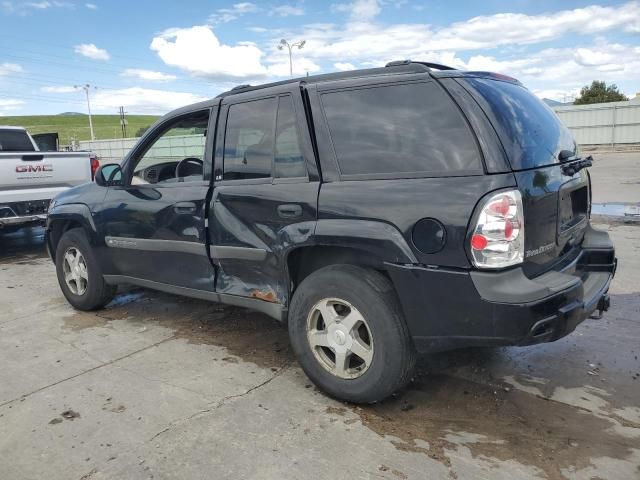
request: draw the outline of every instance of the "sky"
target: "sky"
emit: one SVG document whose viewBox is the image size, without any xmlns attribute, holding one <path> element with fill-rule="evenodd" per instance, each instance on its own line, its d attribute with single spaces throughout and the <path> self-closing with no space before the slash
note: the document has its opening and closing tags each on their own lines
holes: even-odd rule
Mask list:
<svg viewBox="0 0 640 480">
<path fill-rule="evenodd" d="M 89 2 L 70 0 L 0 0 L 0 115 L 29 115 L 87 111 L 85 92 L 77 86 L 88 84 L 92 113 L 115 114 L 122 105 L 129 114 L 163 114 L 175 108 L 212 97 L 239 84 L 257 84 L 289 77 L 288 49 L 277 49 L 282 38 L 293 44 L 305 40 L 303 48 L 293 48 L 293 68 L 295 76 L 385 65 L 388 61 L 408 59 L 441 63 L 461 69 L 494 71 L 516 77 L 538 96 L 565 102 L 576 96 L 582 86 L 596 79 L 615 83 L 628 97 L 640 92 L 640 1 L 615 2 L 600 0 L 596 3 L 572 0 L 457 0 L 439 1 L 393 0 L 316 1 L 308 0 L 277 0 L 261 2 L 130 0 L 93 0 Z"/>
</svg>

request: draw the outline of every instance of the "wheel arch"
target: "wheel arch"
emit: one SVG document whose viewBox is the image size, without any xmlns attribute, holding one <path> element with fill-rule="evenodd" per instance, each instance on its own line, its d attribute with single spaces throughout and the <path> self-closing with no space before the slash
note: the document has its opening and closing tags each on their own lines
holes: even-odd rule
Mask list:
<svg viewBox="0 0 640 480">
<path fill-rule="evenodd" d="M 289 300 L 297 287 L 305 278 L 318 269 L 335 264 L 351 264 L 373 269 L 381 272 L 390 279 L 385 263 L 414 264 L 418 262 L 409 245 L 396 227 L 383 222 L 364 220 L 348 220 L 328 219 L 318 221 L 312 243 L 295 248 L 287 252 L 285 264 L 289 288 Z"/>
<path fill-rule="evenodd" d="M 90 211 L 87 205 L 83 204 L 67 204 L 56 206 L 48 212 L 46 235 L 46 242 L 51 258 L 55 261 L 56 250 L 59 242 L 65 232 L 75 228 L 82 228 L 85 232 L 90 243 L 94 245 L 97 237 L 97 230 Z"/>
</svg>

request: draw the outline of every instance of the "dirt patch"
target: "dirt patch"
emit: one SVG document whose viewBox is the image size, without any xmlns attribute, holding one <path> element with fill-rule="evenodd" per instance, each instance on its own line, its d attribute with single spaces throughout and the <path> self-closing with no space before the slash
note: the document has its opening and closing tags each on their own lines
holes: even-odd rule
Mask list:
<svg viewBox="0 0 640 480">
<path fill-rule="evenodd" d="M 422 453 L 451 467 L 447 452 L 463 445 L 469 449 L 474 457 L 481 456 L 505 461 L 513 459 L 523 464 L 539 468 L 551 479 L 564 479 L 560 469 L 572 467 L 580 469 L 590 465 L 590 459 L 604 456 L 619 459 L 627 458 L 640 446 L 638 440 L 624 438 L 608 431 L 612 423 L 577 408 L 551 401 L 523 392 L 506 388 L 502 385 L 486 385 L 444 375 L 430 375 L 419 378 L 402 393 L 380 404 L 355 409 L 363 424 L 382 436 L 391 435 L 402 440 L 392 442 L 399 449 Z"/>
<path fill-rule="evenodd" d="M 99 327 L 109 327 L 114 320 L 123 320 L 135 325 L 141 335 L 150 324 L 164 326 L 174 331 L 175 337 L 187 339 L 189 343 L 213 345 L 225 347 L 230 355 L 222 360 L 232 361 L 237 357 L 264 367 L 279 367 L 292 361 L 293 357 L 289 344 L 286 326 L 263 314 L 242 308 L 202 301 L 139 289 L 134 289 L 119 295 L 107 308 L 94 313 L 76 313 L 65 319 L 65 327 L 74 330 Z"/>
</svg>

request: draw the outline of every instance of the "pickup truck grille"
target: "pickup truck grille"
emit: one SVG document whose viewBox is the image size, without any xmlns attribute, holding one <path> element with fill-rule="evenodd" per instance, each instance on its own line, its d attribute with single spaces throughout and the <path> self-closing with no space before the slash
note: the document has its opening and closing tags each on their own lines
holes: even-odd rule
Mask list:
<svg viewBox="0 0 640 480">
<path fill-rule="evenodd" d="M 20 217 L 24 216 L 44 214 L 47 213 L 50 200 L 36 200 L 38 201 L 18 202 L 10 203 L 0 206 L 0 218 Z"/>
<path fill-rule="evenodd" d="M 0 206 L 0 218 L 8 218 L 17 216 L 13 210 L 8 206 Z"/>
</svg>

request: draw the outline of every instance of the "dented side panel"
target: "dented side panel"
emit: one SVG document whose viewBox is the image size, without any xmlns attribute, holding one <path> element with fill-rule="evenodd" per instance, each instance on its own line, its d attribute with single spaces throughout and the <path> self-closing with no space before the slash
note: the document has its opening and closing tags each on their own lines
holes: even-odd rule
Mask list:
<svg viewBox="0 0 640 480">
<path fill-rule="evenodd" d="M 297 183 L 250 185 L 226 185 L 215 187 L 210 209 L 209 232 L 212 246 L 210 250 L 212 261 L 217 266 L 216 292 L 249 297 L 287 305 L 289 289 L 286 268 L 286 258 L 290 250 L 311 244 L 315 227 L 317 198 L 319 182 L 301 182 Z M 295 217 L 281 217 L 277 208 L 283 204 L 295 204 L 300 206 L 300 215 Z"/>
</svg>

